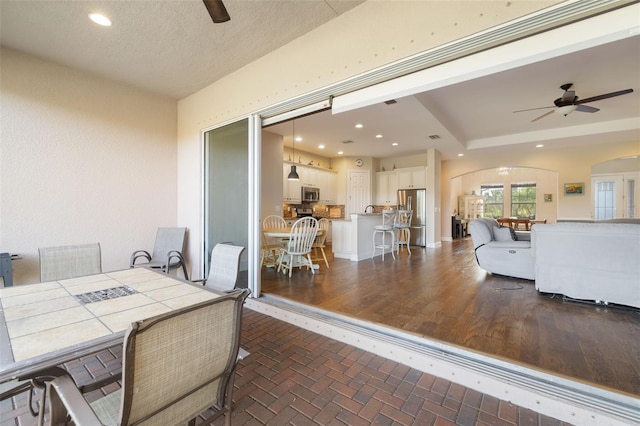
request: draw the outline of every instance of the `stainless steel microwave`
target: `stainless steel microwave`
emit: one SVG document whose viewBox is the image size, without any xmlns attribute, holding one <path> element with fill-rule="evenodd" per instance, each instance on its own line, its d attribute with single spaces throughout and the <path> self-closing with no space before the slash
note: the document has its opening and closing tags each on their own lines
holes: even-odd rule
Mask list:
<svg viewBox="0 0 640 426">
<path fill-rule="evenodd" d="M 315 187 L 302 187 L 301 190 L 301 194 L 302 202 L 318 202 L 319 200 L 319 188 Z"/>
</svg>

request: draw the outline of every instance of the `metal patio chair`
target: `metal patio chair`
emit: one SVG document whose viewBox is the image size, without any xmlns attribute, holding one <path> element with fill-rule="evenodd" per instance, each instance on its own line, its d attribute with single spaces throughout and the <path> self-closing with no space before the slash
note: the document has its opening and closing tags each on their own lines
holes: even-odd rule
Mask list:
<svg viewBox="0 0 640 426">
<path fill-rule="evenodd" d="M 186 228 L 182 227 L 160 227 L 157 232 L 154 246 L 152 254 L 144 250 L 137 250 L 131 256 L 130 263 L 130 267 L 146 267 L 155 269 L 159 269 L 166 274 L 172 269 L 181 267 L 183 272 L 184 278 L 188 281 L 188 275 L 184 258 L 182 253 L 183 251 L 186 233 Z M 139 259 L 146 259 L 146 262 L 139 263 Z"/>
<path fill-rule="evenodd" d="M 244 247 L 227 244 L 222 244 L 218 243 L 213 249 L 211 254 L 210 267 L 208 277 L 203 280 L 195 280 L 192 282 L 200 282 L 204 285 L 211 288 L 222 291 L 230 291 L 234 289 L 236 284 L 239 272 L 241 256 L 245 249 Z"/>
<path fill-rule="evenodd" d="M 101 250 L 99 242 L 87 244 L 39 248 L 40 278 L 41 282 L 53 281 L 101 273 Z"/>
<path fill-rule="evenodd" d="M 231 424 L 233 378 L 238 360 L 243 302 L 249 294 L 249 290 L 238 290 L 220 297 L 147 319 L 133 322 L 124 337 L 122 383 L 121 388 L 88 404 L 82 394 L 120 379 L 115 376 L 78 388 L 69 374 L 65 374 L 47 383 L 51 425 L 65 424 L 68 417 L 77 425 L 131 425 L 135 424 L 172 425 L 188 422 L 194 426 L 196 417 L 212 407 L 214 414 L 205 423 L 224 415 L 226 426 Z"/>
</svg>

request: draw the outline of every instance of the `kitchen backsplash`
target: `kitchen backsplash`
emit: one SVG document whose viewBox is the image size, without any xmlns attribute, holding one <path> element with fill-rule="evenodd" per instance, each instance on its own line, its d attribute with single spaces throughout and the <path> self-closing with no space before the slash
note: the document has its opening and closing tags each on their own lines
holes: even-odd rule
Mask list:
<svg viewBox="0 0 640 426">
<path fill-rule="evenodd" d="M 313 206 L 313 216 L 317 218 L 344 219 L 345 212 L 345 205 L 325 205 L 317 204 Z M 283 204 L 283 219 L 291 219 L 295 217 L 295 208 L 301 205 Z"/>
</svg>

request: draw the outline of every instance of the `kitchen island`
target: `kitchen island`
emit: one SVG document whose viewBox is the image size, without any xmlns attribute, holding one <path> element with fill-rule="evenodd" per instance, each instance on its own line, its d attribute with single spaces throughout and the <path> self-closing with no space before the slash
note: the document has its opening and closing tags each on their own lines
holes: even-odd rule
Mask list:
<svg viewBox="0 0 640 426">
<path fill-rule="evenodd" d="M 335 258 L 348 259 L 352 261 L 358 261 L 371 258 L 373 251 L 373 236 L 374 226 L 382 224 L 382 214 L 378 213 L 366 214 L 357 214 L 353 213 L 349 215 L 350 219 L 332 221 L 332 250 Z M 377 256 L 381 254 L 378 250 Z"/>
</svg>

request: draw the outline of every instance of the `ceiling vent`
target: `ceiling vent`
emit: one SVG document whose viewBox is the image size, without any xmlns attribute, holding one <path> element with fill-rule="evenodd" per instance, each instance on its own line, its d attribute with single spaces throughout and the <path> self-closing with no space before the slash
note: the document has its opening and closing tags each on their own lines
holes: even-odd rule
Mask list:
<svg viewBox="0 0 640 426">
<path fill-rule="evenodd" d="M 396 104 L 397 102 L 396 100 L 393 99 L 383 102 L 388 105 Z"/>
<path fill-rule="evenodd" d="M 350 144 L 355 142 L 351 140 L 350 140 L 345 140 L 341 142 L 344 144 Z"/>
<path fill-rule="evenodd" d="M 429 135 L 429 137 L 430 139 L 435 140 L 440 139 L 440 136 L 438 135 Z"/>
</svg>

